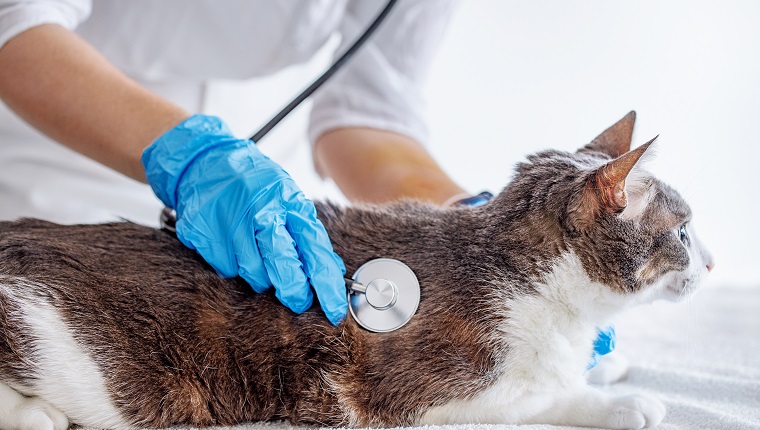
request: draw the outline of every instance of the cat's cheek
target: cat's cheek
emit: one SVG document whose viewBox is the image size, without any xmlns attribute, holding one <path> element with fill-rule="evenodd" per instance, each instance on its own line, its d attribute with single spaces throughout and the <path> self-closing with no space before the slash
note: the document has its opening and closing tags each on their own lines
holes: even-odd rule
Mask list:
<svg viewBox="0 0 760 430">
<path fill-rule="evenodd" d="M 691 297 L 698 288 L 701 283 L 703 276 L 699 273 L 697 268 L 693 270 L 690 266 L 687 270 L 679 272 L 672 272 L 664 276 L 661 282 L 658 283 L 653 294 L 653 300 L 665 300 L 673 302 L 681 302 Z"/>
<path fill-rule="evenodd" d="M 664 300 L 673 302 L 677 302 L 689 295 L 683 288 L 685 282 L 681 272 L 672 271 L 660 277 L 658 281 L 636 294 L 635 304 L 649 303 L 660 300 Z"/>
<path fill-rule="evenodd" d="M 712 257 L 707 250 L 703 248 L 699 242 L 695 240 L 693 245 L 689 252 L 689 265 L 685 271 L 674 273 L 674 280 L 669 284 L 668 291 L 670 294 L 669 300 L 677 302 L 685 300 L 694 295 L 707 277 L 714 264 Z"/>
</svg>

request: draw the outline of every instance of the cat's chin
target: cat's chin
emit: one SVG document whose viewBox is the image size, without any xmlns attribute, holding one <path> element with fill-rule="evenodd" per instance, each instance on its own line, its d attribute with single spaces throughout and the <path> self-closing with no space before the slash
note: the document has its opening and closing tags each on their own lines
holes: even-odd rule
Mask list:
<svg viewBox="0 0 760 430">
<path fill-rule="evenodd" d="M 680 302 L 686 299 L 691 296 L 691 291 L 684 289 L 670 288 L 669 286 L 666 291 L 662 298 L 663 299 L 673 302 Z"/>
<path fill-rule="evenodd" d="M 652 302 L 660 300 L 664 300 L 672 302 L 680 302 L 686 300 L 692 296 L 697 289 L 699 282 L 692 279 L 677 279 L 671 278 L 669 279 L 664 279 L 659 283 L 650 287 L 643 295 L 639 296 L 638 303 L 643 303 Z"/>
<path fill-rule="evenodd" d="M 685 279 L 678 282 L 665 285 L 659 298 L 673 302 L 681 302 L 691 297 L 697 289 L 697 284 L 689 279 Z"/>
</svg>

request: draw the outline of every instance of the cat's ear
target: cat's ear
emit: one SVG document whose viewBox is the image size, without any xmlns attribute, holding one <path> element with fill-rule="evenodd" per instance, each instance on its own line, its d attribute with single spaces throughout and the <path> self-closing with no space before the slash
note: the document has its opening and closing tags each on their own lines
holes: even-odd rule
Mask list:
<svg viewBox="0 0 760 430">
<path fill-rule="evenodd" d="M 634 167 L 658 136 L 657 136 L 646 143 L 608 162 L 594 171 L 587 179 L 581 200 L 580 211 L 584 219 L 591 221 L 602 213 L 621 213 L 626 207 L 628 203 L 627 195 L 625 190 L 626 180 Z"/>
<path fill-rule="evenodd" d="M 612 158 L 616 158 L 627 153 L 630 149 L 634 125 L 636 117 L 635 111 L 631 111 L 616 123 L 607 129 L 598 136 L 590 143 L 579 150 L 581 152 L 594 151 L 604 153 Z"/>
</svg>

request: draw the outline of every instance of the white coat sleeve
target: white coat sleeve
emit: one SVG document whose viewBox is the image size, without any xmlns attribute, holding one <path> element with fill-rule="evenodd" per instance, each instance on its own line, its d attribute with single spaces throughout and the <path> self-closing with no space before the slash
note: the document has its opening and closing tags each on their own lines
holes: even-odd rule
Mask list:
<svg viewBox="0 0 760 430">
<path fill-rule="evenodd" d="M 443 34 L 454 6 L 450 0 L 399 0 L 379 29 L 342 69 L 315 94 L 309 126 L 309 137 L 312 144 L 321 135 L 331 129 L 349 126 L 368 127 L 400 133 L 423 143 L 427 142 L 427 128 L 425 122 L 425 105 L 422 93 L 423 87 L 430 63 Z M 346 14 L 340 28 L 342 39 L 337 54 L 342 54 L 358 37 L 384 6 L 385 2 L 358 0 L 353 0 L 348 3 Z"/>
<path fill-rule="evenodd" d="M 17 35 L 35 26 L 43 24 L 58 24 L 72 30 L 89 16 L 91 9 L 91 0 L 18 0 L 14 1 L 8 0 L 0 0 L 0 49 L 11 39 Z"/>
</svg>

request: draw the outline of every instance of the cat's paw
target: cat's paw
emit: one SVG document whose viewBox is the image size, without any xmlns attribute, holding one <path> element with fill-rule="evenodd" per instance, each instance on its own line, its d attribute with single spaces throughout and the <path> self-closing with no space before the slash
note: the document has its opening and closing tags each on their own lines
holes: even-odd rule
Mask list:
<svg viewBox="0 0 760 430">
<path fill-rule="evenodd" d="M 38 398 L 29 398 L 17 407 L 15 412 L 16 424 L 15 428 L 19 430 L 67 430 L 69 427 L 69 420 L 63 413 L 48 403 Z"/>
<path fill-rule="evenodd" d="M 611 406 L 610 413 L 606 427 L 617 429 L 640 429 L 658 425 L 663 419 L 666 413 L 666 409 L 662 402 L 651 396 L 643 394 L 635 394 L 613 398 Z"/>
<path fill-rule="evenodd" d="M 609 385 L 621 381 L 627 374 L 629 366 L 628 361 L 618 351 L 613 353 L 603 356 L 597 365 L 586 373 L 586 378 L 589 383 L 597 385 Z"/>
</svg>

